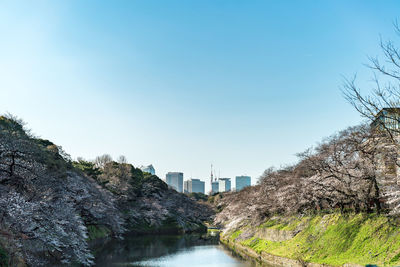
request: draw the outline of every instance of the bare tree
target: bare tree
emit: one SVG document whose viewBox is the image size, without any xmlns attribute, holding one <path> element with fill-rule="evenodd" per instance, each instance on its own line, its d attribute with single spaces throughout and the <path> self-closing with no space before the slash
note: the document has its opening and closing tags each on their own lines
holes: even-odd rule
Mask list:
<svg viewBox="0 0 400 267">
<path fill-rule="evenodd" d="M 120 155 L 118 158 L 117 162 L 121 164 L 126 164 L 127 163 L 127 159 L 124 155 Z"/>
<path fill-rule="evenodd" d="M 9 115 L 7 116 L 0 117 L 0 183 L 12 183 L 18 186 L 23 184 L 28 180 L 33 179 L 39 175 L 44 169 L 43 160 L 44 162 L 43 154 L 39 147 L 29 135 L 25 133 L 21 121 Z"/>
<path fill-rule="evenodd" d="M 400 169 L 400 163 L 398 155 L 400 151 L 400 57 L 400 49 L 396 47 L 393 41 L 383 41 L 381 37 L 380 46 L 383 55 L 381 58 L 377 57 L 369 57 L 369 63 L 367 67 L 372 70 L 373 76 L 373 86 L 368 94 L 364 95 L 361 88 L 356 83 L 356 79 L 345 79 L 343 90 L 345 97 L 348 101 L 363 117 L 367 118 L 384 131 L 376 131 L 375 134 L 378 135 L 378 141 L 373 145 L 380 150 L 376 155 L 379 160 L 375 160 L 375 169 L 381 177 L 380 180 L 381 194 L 391 206 L 392 213 L 400 213 L 400 187 L 398 187 L 396 169 Z M 400 37 L 400 28 L 397 22 L 394 25 L 396 34 Z M 382 164 L 386 168 L 385 172 L 380 170 Z M 392 173 L 387 173 L 391 169 L 395 171 Z M 377 120 L 377 115 L 382 118 Z"/>
<path fill-rule="evenodd" d="M 378 57 L 369 57 L 369 63 L 365 65 L 372 71 L 372 75 L 373 85 L 370 91 L 370 94 L 364 95 L 361 88 L 356 84 L 356 76 L 350 79 L 345 78 L 342 90 L 347 101 L 364 117 L 368 119 L 372 122 L 376 119 L 376 115 L 382 110 L 386 108 L 397 109 L 400 107 L 400 50 L 394 45 L 393 41 L 383 41 L 381 37 L 380 46 L 383 56 L 383 60 Z M 394 141 L 393 134 L 400 134 L 400 128 L 387 127 L 387 125 L 381 124 L 380 126 L 385 129 L 386 132 Z M 400 110 L 386 114 L 383 114 L 384 117 L 393 121 L 400 122 Z M 396 34 L 400 37 L 400 28 L 396 21 L 394 25 Z"/>
<path fill-rule="evenodd" d="M 96 167 L 102 169 L 109 163 L 112 162 L 112 157 L 108 154 L 104 154 L 100 156 L 97 156 L 94 162 Z"/>
</svg>

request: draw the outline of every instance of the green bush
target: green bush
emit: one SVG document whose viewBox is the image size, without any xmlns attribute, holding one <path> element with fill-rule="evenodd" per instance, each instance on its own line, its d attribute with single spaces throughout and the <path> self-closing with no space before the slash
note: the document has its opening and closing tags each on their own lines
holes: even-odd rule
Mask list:
<svg viewBox="0 0 400 267">
<path fill-rule="evenodd" d="M 82 171 L 85 174 L 92 178 L 97 179 L 97 176 L 101 174 L 102 173 L 100 169 L 96 167 L 95 166 L 93 162 L 82 160 L 84 159 L 78 159 L 78 161 L 76 161 L 72 162 L 73 167 L 78 169 Z"/>
<path fill-rule="evenodd" d="M 87 226 L 88 236 L 88 240 L 94 240 L 100 238 L 108 237 L 110 235 L 111 231 L 110 229 L 105 226 L 101 225 L 89 225 Z"/>
</svg>

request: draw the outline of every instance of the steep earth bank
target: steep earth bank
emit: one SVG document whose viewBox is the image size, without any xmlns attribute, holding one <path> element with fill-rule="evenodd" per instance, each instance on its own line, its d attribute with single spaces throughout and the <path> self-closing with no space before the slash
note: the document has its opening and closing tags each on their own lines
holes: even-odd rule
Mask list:
<svg viewBox="0 0 400 267">
<path fill-rule="evenodd" d="M 383 215 L 355 213 L 343 214 L 337 213 L 302 216 L 272 216 L 260 224 L 253 224 L 249 221 L 230 219 L 221 224 L 223 230 L 220 237 L 222 242 L 238 253 L 264 263 L 274 266 L 364 266 L 368 264 L 382 266 L 398 266 L 400 262 L 400 231 L 398 221 L 392 220 Z"/>
<path fill-rule="evenodd" d="M 145 173 L 129 164 L 110 161 L 101 168 L 96 168 L 84 161 L 72 162 L 61 148 L 48 141 L 33 137 L 25 131 L 20 122 L 12 118 L 0 117 L 0 266 L 51 266 L 66 265 L 87 266 L 93 264 L 93 257 L 88 245 L 91 240 L 108 237 L 119 238 L 128 233 L 185 232 L 196 231 L 204 229 L 203 221 L 208 220 L 213 213 L 209 206 L 201 204 L 180 193 L 168 188 L 166 184 L 156 176 Z"/>
</svg>

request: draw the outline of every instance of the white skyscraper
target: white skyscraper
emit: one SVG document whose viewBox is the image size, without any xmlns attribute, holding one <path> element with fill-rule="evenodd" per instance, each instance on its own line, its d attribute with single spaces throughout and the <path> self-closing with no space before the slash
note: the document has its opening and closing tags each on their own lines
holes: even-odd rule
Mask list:
<svg viewBox="0 0 400 267">
<path fill-rule="evenodd" d="M 229 178 L 221 178 L 217 181 L 219 181 L 219 192 L 227 192 L 231 190 L 231 179 Z"/>
<path fill-rule="evenodd" d="M 168 172 L 166 175 L 166 182 L 170 187 L 175 189 L 177 191 L 182 193 L 183 191 L 183 173 L 179 172 Z"/>
</svg>

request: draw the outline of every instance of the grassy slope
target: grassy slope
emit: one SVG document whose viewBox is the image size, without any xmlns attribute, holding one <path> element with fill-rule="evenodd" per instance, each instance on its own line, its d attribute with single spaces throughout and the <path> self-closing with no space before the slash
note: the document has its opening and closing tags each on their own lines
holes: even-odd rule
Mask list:
<svg viewBox="0 0 400 267">
<path fill-rule="evenodd" d="M 337 214 L 320 215 L 298 218 L 281 218 L 267 221 L 259 227 L 278 229 L 284 231 L 294 230 L 300 224 L 305 225 L 304 229 L 293 238 L 287 241 L 277 242 L 269 241 L 254 237 L 247 239 L 241 239 L 239 235 L 247 229 L 241 229 L 231 234 L 229 238 L 251 248 L 259 253 L 262 251 L 276 255 L 294 259 L 301 259 L 308 262 L 321 263 L 338 266 L 345 263 L 366 264 L 376 264 L 388 266 L 400 265 L 400 227 L 390 223 L 386 217 L 373 214 L 348 214 L 344 215 L 335 213 Z"/>
</svg>

